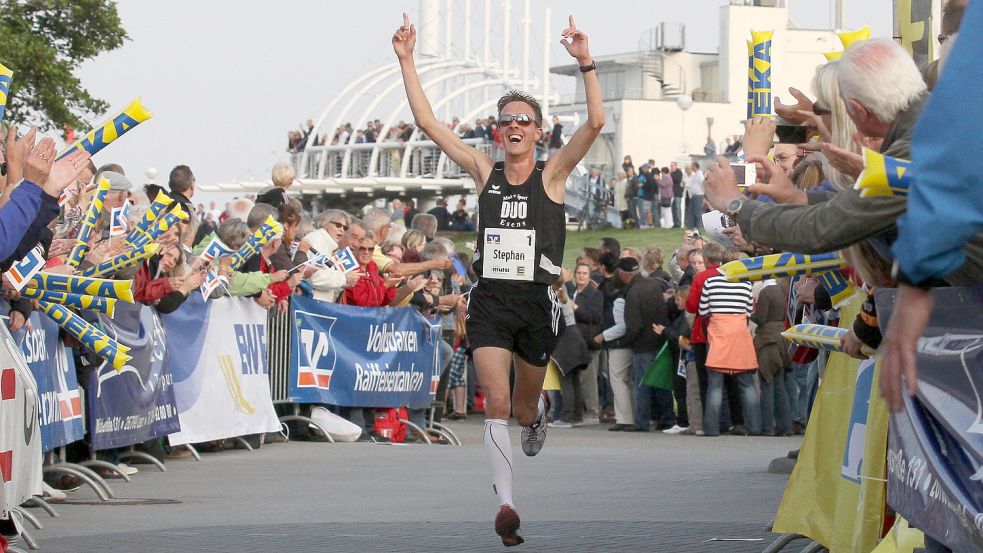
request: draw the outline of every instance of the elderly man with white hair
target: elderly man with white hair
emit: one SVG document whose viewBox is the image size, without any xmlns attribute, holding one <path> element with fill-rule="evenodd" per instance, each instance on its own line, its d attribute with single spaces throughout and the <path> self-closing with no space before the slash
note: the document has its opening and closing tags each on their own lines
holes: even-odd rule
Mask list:
<svg viewBox="0 0 983 553">
<path fill-rule="evenodd" d="M 748 161 L 760 163 L 767 182 L 750 187 L 750 191 L 764 193 L 776 200 L 774 205 L 746 198 L 738 188 L 734 172 L 725 159 L 709 166 L 705 179 L 707 200 L 717 209 L 728 214 L 737 221 L 746 240 L 783 250 L 804 253 L 828 252 L 865 241 L 894 231 L 897 218 L 906 210 L 905 197 L 862 197 L 853 187 L 834 193 L 807 193 L 796 188 L 778 165 L 762 156 L 749 156 Z M 890 39 L 873 39 L 853 44 L 836 63 L 840 92 L 852 121 L 871 146 L 880 143 L 879 151 L 889 157 L 909 159 L 912 131 L 928 99 L 926 87 L 913 60 L 903 48 Z M 823 144 L 822 150 L 837 168 L 856 177 L 863 168 L 862 157 L 829 144 Z M 874 242 L 875 249 L 884 257 L 891 255 L 886 240 Z"/>
</svg>

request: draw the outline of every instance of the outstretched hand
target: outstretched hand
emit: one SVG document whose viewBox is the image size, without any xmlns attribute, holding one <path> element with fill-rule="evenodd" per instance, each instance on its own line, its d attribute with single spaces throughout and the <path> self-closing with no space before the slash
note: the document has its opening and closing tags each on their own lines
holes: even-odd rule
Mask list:
<svg viewBox="0 0 983 553">
<path fill-rule="evenodd" d="M 403 12 L 403 24 L 395 32 L 392 39 L 393 47 L 398 59 L 403 60 L 412 59 L 412 57 L 416 41 L 416 32 L 415 25 L 411 24 L 409 20 L 408 14 Z"/>
<path fill-rule="evenodd" d="M 783 104 L 781 100 L 776 96 L 774 100 L 774 108 L 776 113 L 785 120 L 794 124 L 802 124 L 806 122 L 806 117 L 800 112 L 805 111 L 812 112 L 813 106 L 813 102 L 804 93 L 793 87 L 787 89 L 797 102 L 796 104 Z"/>
<path fill-rule="evenodd" d="M 75 181 L 78 176 L 86 167 L 91 155 L 83 149 L 79 148 L 63 158 L 54 162 L 47 179 L 43 184 L 43 188 L 46 193 L 53 197 L 58 198 L 63 190 Z"/>
<path fill-rule="evenodd" d="M 576 59 L 580 65 L 589 65 L 592 61 L 588 47 L 588 40 L 586 34 L 576 28 L 573 16 L 569 15 L 569 25 L 561 34 L 561 43 L 570 55 Z"/>
</svg>

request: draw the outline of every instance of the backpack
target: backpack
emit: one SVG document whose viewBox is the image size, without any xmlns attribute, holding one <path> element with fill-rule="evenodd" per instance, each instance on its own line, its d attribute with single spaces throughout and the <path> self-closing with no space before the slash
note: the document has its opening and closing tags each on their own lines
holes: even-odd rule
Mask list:
<svg viewBox="0 0 983 553">
<path fill-rule="evenodd" d="M 399 421 L 409 419 L 408 411 L 406 407 L 401 407 L 398 409 L 392 408 L 376 409 L 375 414 L 375 425 L 374 429 L 377 434 L 390 438 L 393 443 L 402 443 L 407 436 L 408 426 Z"/>
</svg>

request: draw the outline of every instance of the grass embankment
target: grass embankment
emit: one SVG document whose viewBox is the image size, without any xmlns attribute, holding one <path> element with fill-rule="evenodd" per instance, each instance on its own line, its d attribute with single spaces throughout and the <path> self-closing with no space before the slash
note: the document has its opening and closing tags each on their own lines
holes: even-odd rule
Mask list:
<svg viewBox="0 0 983 553">
<path fill-rule="evenodd" d="M 598 247 L 603 237 L 612 237 L 618 240 L 622 247 L 632 246 L 641 249 L 651 246 L 657 246 L 662 248 L 668 260 L 672 253 L 683 241 L 683 229 L 654 229 L 632 230 L 609 229 L 602 231 L 582 231 L 568 230 L 566 238 L 563 267 L 572 268 L 577 258 L 584 247 Z M 456 243 L 459 251 L 467 251 L 465 244 L 470 241 L 476 241 L 476 233 L 441 233 Z"/>
</svg>

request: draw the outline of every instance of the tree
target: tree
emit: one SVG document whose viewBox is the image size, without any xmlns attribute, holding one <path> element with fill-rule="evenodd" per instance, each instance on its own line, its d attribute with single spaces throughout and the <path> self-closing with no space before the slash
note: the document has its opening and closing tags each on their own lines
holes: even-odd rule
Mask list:
<svg viewBox="0 0 983 553">
<path fill-rule="evenodd" d="M 107 103 L 89 94 L 74 73 L 80 64 L 104 52 L 119 48 L 128 37 L 123 28 L 114 2 L 110 0 L 0 0 L 0 62 L 15 72 L 8 98 L 5 118 L 16 123 L 36 125 L 44 130 L 61 129 L 66 126 L 82 129 L 91 117 L 104 113 L 109 107 Z"/>
</svg>

